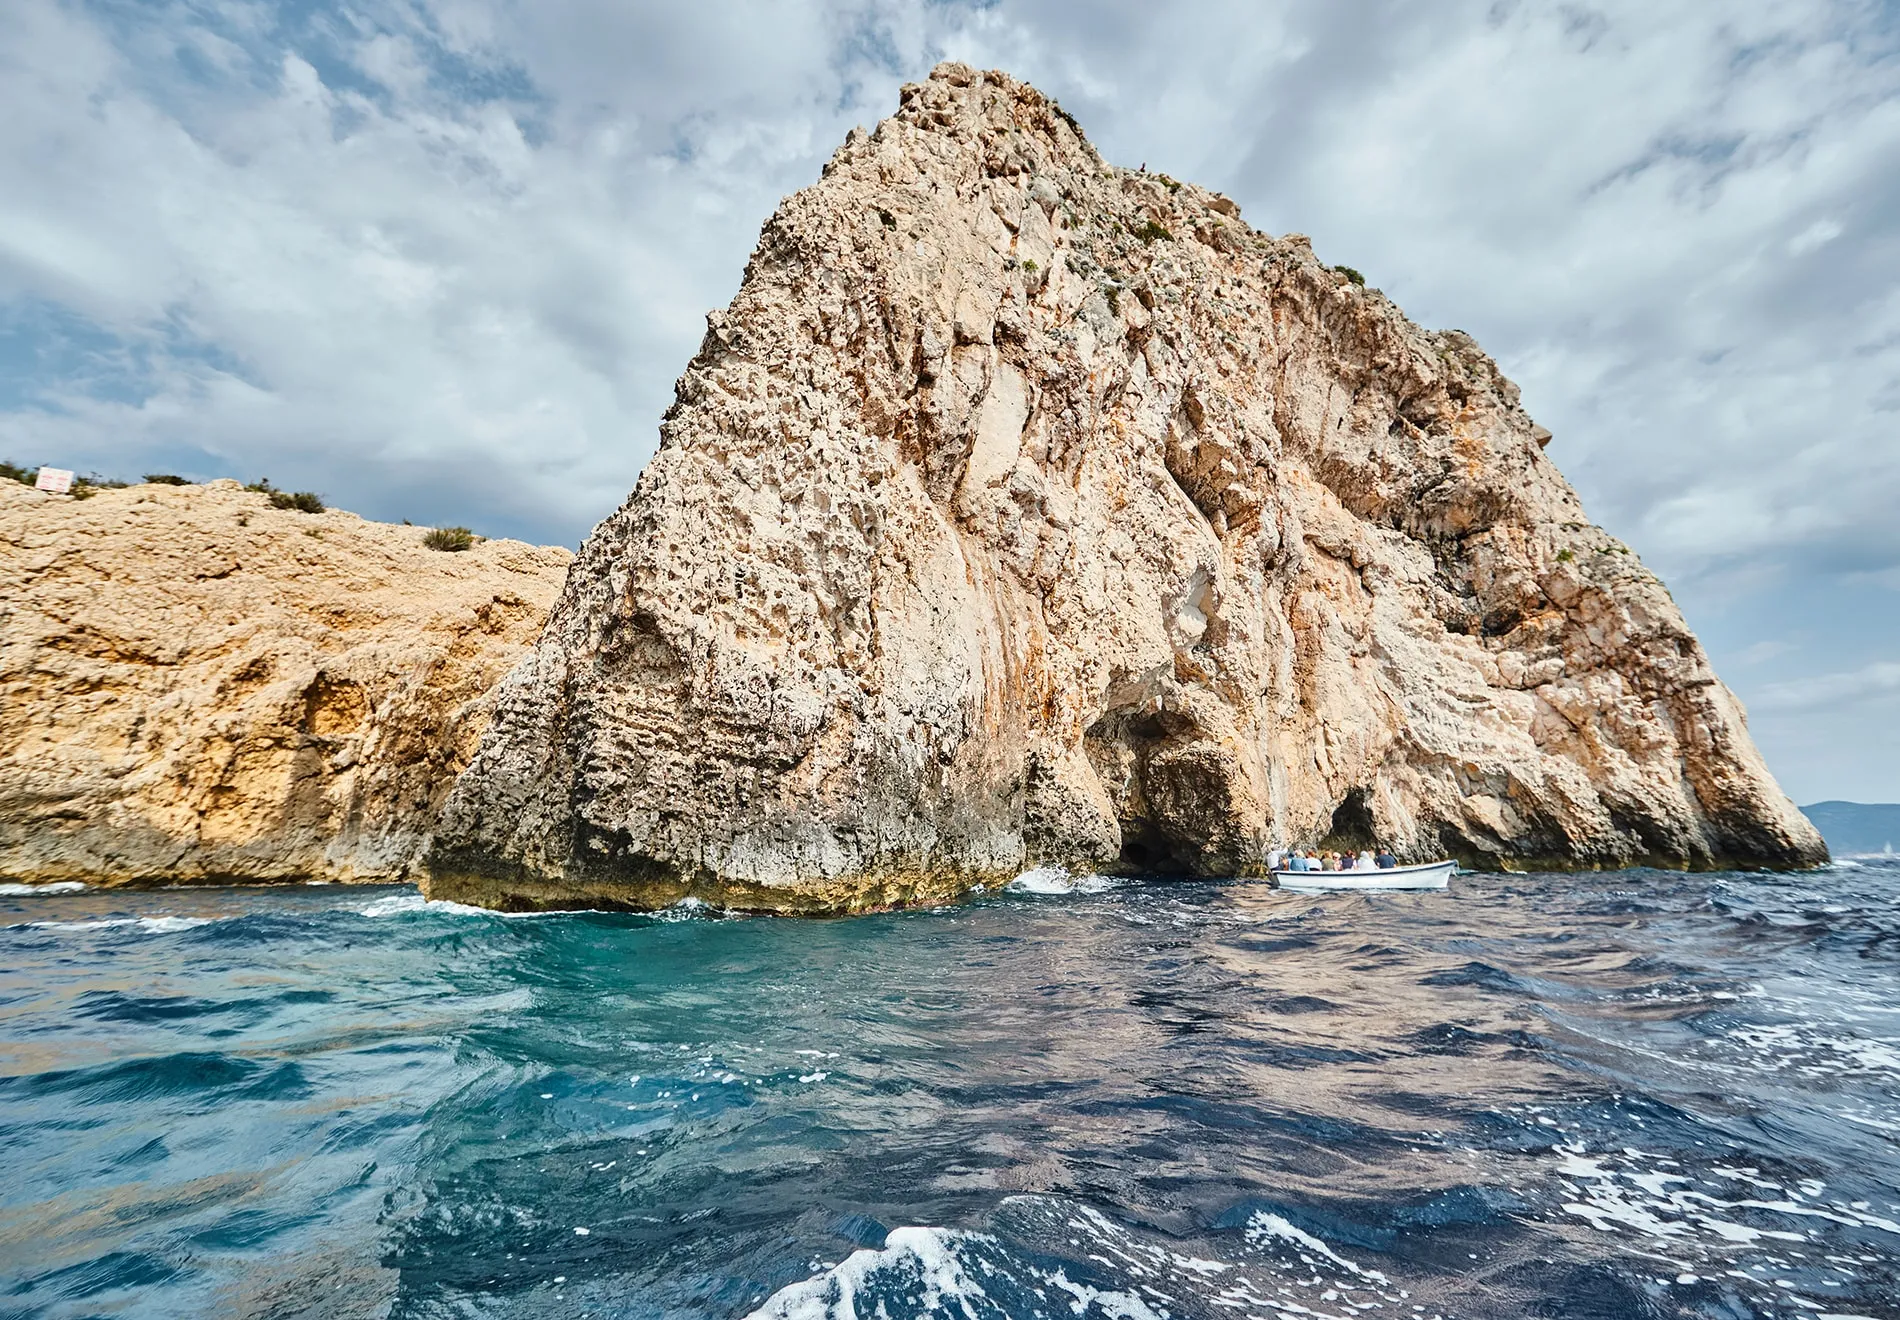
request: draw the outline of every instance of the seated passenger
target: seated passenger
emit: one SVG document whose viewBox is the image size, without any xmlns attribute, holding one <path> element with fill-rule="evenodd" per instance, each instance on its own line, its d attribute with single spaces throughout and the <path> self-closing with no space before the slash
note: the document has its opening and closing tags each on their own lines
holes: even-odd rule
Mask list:
<svg viewBox="0 0 1900 1320">
<path fill-rule="evenodd" d="M 1375 859 L 1373 853 L 1369 850 L 1361 850 L 1354 864 L 1356 869 L 1372 869 L 1375 865 Z"/>
<path fill-rule="evenodd" d="M 1377 865 L 1381 868 L 1393 868 L 1398 865 L 1396 857 L 1388 850 L 1382 848 L 1377 858 Z"/>
</svg>

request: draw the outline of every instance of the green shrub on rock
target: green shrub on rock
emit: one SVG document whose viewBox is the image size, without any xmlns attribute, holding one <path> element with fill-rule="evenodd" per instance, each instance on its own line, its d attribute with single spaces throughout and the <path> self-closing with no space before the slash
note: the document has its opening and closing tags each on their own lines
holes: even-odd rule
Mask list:
<svg viewBox="0 0 1900 1320">
<path fill-rule="evenodd" d="M 326 507 L 320 496 L 312 491 L 286 492 L 276 487 L 265 477 L 256 482 L 247 484 L 244 489 L 251 492 L 266 494 L 270 507 L 316 514 L 324 512 Z"/>
<path fill-rule="evenodd" d="M 95 472 L 84 476 L 75 477 L 69 494 L 75 499 L 87 499 L 102 490 L 121 489 L 127 488 L 130 483 L 121 480 L 111 479 Z"/>
<path fill-rule="evenodd" d="M 313 492 L 304 491 L 294 492 L 275 491 L 270 494 L 269 501 L 272 507 L 280 509 L 288 509 L 313 514 L 323 513 L 326 507 L 320 496 Z"/>
<path fill-rule="evenodd" d="M 433 550 L 452 552 L 465 551 L 472 548 L 477 538 L 469 528 L 459 527 L 434 528 L 423 537 L 423 545 Z"/>
</svg>

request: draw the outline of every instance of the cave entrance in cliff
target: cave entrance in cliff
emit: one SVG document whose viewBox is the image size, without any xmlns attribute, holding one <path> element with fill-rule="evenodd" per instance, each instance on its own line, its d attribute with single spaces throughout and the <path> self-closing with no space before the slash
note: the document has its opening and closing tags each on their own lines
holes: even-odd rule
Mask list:
<svg viewBox="0 0 1900 1320">
<path fill-rule="evenodd" d="M 1123 819 L 1122 824 L 1122 845 L 1119 858 L 1123 873 L 1142 874 L 1164 873 L 1178 869 L 1173 853 L 1166 840 L 1153 831 L 1145 821 L 1134 821 Z"/>
<path fill-rule="evenodd" d="M 1356 852 L 1373 849 L 1378 845 L 1376 831 L 1365 788 L 1355 788 L 1350 790 L 1332 816 L 1329 833 L 1318 845 L 1321 850 L 1344 852 Z"/>
</svg>

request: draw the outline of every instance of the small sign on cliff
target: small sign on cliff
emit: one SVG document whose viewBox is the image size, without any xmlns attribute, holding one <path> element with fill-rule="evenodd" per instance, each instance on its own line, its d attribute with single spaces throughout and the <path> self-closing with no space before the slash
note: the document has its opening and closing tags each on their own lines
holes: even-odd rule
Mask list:
<svg viewBox="0 0 1900 1320">
<path fill-rule="evenodd" d="M 44 466 L 38 468 L 35 486 L 38 490 L 51 493 L 69 494 L 76 475 L 73 471 Z"/>
</svg>

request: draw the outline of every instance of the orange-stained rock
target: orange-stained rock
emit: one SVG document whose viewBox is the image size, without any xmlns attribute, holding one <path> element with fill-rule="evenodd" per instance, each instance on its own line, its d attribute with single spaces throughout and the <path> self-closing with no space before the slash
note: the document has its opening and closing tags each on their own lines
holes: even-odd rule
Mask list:
<svg viewBox="0 0 1900 1320">
<path fill-rule="evenodd" d="M 425 528 L 377 524 L 338 510 L 316 515 L 269 508 L 266 498 L 225 480 L 206 486 L 143 485 L 78 501 L 0 481 L 0 879 L 104 884 L 298 880 L 381 881 L 410 877 L 442 801 L 487 724 L 493 687 L 534 641 L 572 556 L 566 551 L 491 540 L 459 554 L 424 549 Z"/>
</svg>

